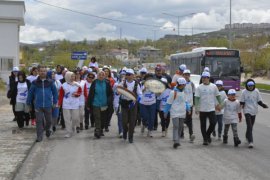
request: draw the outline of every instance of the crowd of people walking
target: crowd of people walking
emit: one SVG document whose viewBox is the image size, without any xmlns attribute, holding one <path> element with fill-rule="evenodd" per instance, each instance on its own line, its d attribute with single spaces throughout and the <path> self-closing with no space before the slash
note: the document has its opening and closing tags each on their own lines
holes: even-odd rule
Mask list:
<svg viewBox="0 0 270 180">
<path fill-rule="evenodd" d="M 227 93 L 224 91 L 222 79 L 212 83 L 210 80 L 211 75 L 207 67 L 201 75 L 201 84 L 196 88 L 190 77 L 191 72 L 185 64 L 180 65 L 179 69 L 173 77 L 167 74 L 164 67 L 157 65 L 154 73 L 149 73 L 147 69 L 143 68 L 136 72 L 132 69 L 126 68 L 122 68 L 118 74 L 114 72 L 108 67 L 99 68 L 95 58 L 93 57 L 88 67 L 69 69 L 59 65 L 53 70 L 47 69 L 45 66 L 33 67 L 28 76 L 17 67 L 14 67 L 9 78 L 7 98 L 10 98 L 10 103 L 19 128 L 23 128 L 30 125 L 36 126 L 37 137 L 36 142 L 42 142 L 44 133 L 48 139 L 57 129 L 59 124 L 66 132 L 65 137 L 69 138 L 83 130 L 94 128 L 94 137 L 99 139 L 106 134 L 110 129 L 113 112 L 117 117 L 117 125 L 119 137 L 132 143 L 134 142 L 134 132 L 135 126 L 141 126 L 141 135 L 147 131 L 147 137 L 153 137 L 153 131 L 156 131 L 159 125 L 158 116 L 160 120 L 162 137 L 166 137 L 168 133 L 168 129 L 171 123 L 173 127 L 173 148 L 180 146 L 180 139 L 184 137 L 184 123 L 188 128 L 189 139 L 191 143 L 195 140 L 192 117 L 194 112 L 199 115 L 201 132 L 203 139 L 203 145 L 208 146 L 212 141 L 211 137 L 217 134 L 218 140 L 222 140 L 224 144 L 228 144 L 228 132 L 231 125 L 233 136 L 234 146 L 241 144 L 237 129 L 238 123 L 242 121 L 242 111 L 243 111 L 247 127 L 245 136 L 247 140 L 249 149 L 253 147 L 253 128 L 258 110 L 258 104 L 264 108 L 269 108 L 263 102 L 259 90 L 255 88 L 256 83 L 251 79 L 247 80 L 245 89 L 243 90 L 239 100 L 236 99 L 236 90 L 230 89 Z M 155 93 L 144 83 L 150 79 L 156 79 L 164 84 L 165 90 L 161 93 Z M 118 91 L 119 87 L 133 94 L 136 100 L 132 99 L 126 95 Z M 217 123 L 217 133 L 215 131 Z"/>
</svg>

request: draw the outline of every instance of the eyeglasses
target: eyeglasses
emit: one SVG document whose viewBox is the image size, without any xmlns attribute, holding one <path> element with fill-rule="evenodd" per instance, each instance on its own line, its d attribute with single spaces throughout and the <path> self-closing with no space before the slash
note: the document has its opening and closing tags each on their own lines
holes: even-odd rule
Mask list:
<svg viewBox="0 0 270 180">
<path fill-rule="evenodd" d="M 87 77 L 90 79 L 94 79 L 94 77 L 90 76 L 91 77 Z"/>
</svg>

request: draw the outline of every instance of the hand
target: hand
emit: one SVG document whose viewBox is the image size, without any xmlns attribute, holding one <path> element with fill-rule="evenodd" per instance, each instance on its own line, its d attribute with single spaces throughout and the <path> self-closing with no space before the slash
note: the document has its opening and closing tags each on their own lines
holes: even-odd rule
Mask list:
<svg viewBox="0 0 270 180">
<path fill-rule="evenodd" d="M 215 110 L 219 112 L 220 110 L 221 112 L 221 108 L 219 104 L 215 106 Z"/>
</svg>

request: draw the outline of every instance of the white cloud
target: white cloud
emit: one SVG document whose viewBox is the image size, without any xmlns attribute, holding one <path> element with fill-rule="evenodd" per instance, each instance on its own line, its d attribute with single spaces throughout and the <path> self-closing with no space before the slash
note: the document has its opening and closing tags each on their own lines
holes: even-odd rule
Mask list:
<svg viewBox="0 0 270 180">
<path fill-rule="evenodd" d="M 118 19 L 123 17 L 126 16 L 122 13 L 118 11 L 111 11 L 113 12 L 109 12 L 103 15 L 103 17 L 112 18 Z"/>
<path fill-rule="evenodd" d="M 145 0 L 127 0 L 101 1 L 77 0 L 69 0 L 41 0 L 47 3 L 66 8 L 90 14 L 116 19 L 121 19 L 127 21 L 141 23 L 151 25 L 161 25 L 161 29 L 157 34 L 157 39 L 165 35 L 163 34 L 175 34 L 177 31 L 177 18 L 162 15 L 163 11 L 172 14 L 179 15 L 179 16 L 193 12 L 203 12 L 193 16 L 185 17 L 180 19 L 180 35 L 191 34 L 190 28 L 194 27 L 194 32 L 196 33 L 221 29 L 224 25 L 229 23 L 229 0 L 224 1 L 210 0 L 162 0 L 150 0 L 146 2 Z M 152 27 L 139 26 L 111 21 L 107 21 L 89 16 L 79 14 L 52 7 L 33 1 L 25 1 L 26 7 L 26 16 L 25 18 L 26 26 L 21 28 L 21 41 L 36 42 L 65 38 L 73 41 L 85 39 L 94 40 L 104 36 L 109 39 L 119 37 L 119 26 L 123 31 L 123 36 L 131 38 L 140 39 L 153 36 Z M 269 0 L 238 0 L 232 2 L 232 23 L 244 23 L 242 22 L 259 23 L 270 22 L 270 7 Z"/>
<path fill-rule="evenodd" d="M 103 22 L 98 24 L 93 28 L 94 31 L 99 32 L 111 32 L 116 30 L 117 28 L 117 27 L 110 24 L 104 23 Z"/>
</svg>

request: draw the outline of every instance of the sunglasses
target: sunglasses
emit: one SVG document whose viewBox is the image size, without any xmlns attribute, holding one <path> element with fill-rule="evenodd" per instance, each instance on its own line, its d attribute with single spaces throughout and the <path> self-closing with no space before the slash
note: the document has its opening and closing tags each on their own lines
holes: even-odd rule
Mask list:
<svg viewBox="0 0 270 180">
<path fill-rule="evenodd" d="M 87 77 L 90 79 L 94 79 L 95 78 L 91 76 Z"/>
</svg>

